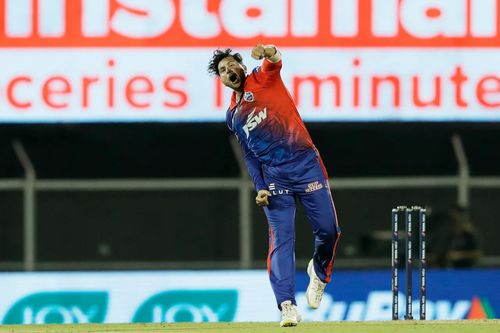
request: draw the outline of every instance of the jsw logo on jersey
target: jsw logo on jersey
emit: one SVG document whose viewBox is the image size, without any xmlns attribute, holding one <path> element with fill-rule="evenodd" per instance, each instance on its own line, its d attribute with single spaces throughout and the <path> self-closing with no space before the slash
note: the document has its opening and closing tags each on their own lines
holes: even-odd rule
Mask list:
<svg viewBox="0 0 500 333">
<path fill-rule="evenodd" d="M 321 307 L 316 310 L 311 310 L 306 305 L 305 293 L 297 293 L 297 304 L 299 304 L 299 309 L 305 321 L 342 321 L 389 320 L 391 319 L 392 293 L 389 291 L 372 291 L 368 295 L 366 300 L 352 301 L 340 301 L 334 300 L 330 294 L 325 293 L 323 297 Z M 426 308 L 427 312 L 427 319 L 438 320 L 450 320 L 465 319 L 470 311 L 472 304 L 471 300 L 427 300 Z M 413 301 L 413 314 L 414 318 L 419 318 L 419 300 Z M 404 316 L 404 304 L 400 304 L 400 316 Z M 401 293 L 400 299 L 405 299 Z"/>
<path fill-rule="evenodd" d="M 267 118 L 267 108 L 265 108 L 257 114 L 255 114 L 257 108 L 253 108 L 255 109 L 248 115 L 246 123 L 243 127 L 243 129 L 246 135 L 247 140 L 248 139 L 251 131 L 255 129 L 261 122 Z"/>
</svg>

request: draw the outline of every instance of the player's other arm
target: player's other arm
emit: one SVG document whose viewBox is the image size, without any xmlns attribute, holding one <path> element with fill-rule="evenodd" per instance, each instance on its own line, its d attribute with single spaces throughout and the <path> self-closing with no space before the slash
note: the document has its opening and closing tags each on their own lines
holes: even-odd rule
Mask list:
<svg viewBox="0 0 500 333">
<path fill-rule="evenodd" d="M 273 45 L 266 45 L 258 44 L 253 48 L 252 53 L 252 57 L 257 60 L 264 59 L 262 65 L 259 70 L 255 73 L 257 79 L 265 86 L 270 86 L 276 79 L 280 77 L 280 71 L 282 67 L 282 56 L 279 50 Z"/>
<path fill-rule="evenodd" d="M 263 179 L 261 163 L 255 156 L 248 148 L 245 143 L 243 143 L 238 140 L 243 151 L 244 155 L 244 159 L 247 169 L 257 191 L 256 202 L 257 206 L 265 206 L 269 205 L 269 200 L 271 193 L 267 189 L 267 187 Z"/>
</svg>

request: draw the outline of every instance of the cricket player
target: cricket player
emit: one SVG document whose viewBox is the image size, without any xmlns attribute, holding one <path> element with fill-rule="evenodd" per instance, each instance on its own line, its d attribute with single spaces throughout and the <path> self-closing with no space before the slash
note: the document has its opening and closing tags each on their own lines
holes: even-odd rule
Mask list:
<svg viewBox="0 0 500 333">
<path fill-rule="evenodd" d="M 282 55 L 274 45 L 258 45 L 253 48 L 251 55 L 255 60 L 263 59 L 262 65 L 256 68 L 248 74 L 240 54 L 228 49 L 215 51 L 208 67 L 209 73 L 216 75 L 225 86 L 233 90 L 231 102 L 226 115 L 227 125 L 236 136 L 244 154 L 246 166 L 257 191 L 256 204 L 263 207 L 268 221 L 269 229 L 269 250 L 267 263 L 270 280 L 282 317 L 280 327 L 295 326 L 302 320 L 297 310 L 295 295 L 295 254 L 294 245 L 295 239 L 294 220 L 296 208 L 296 201 L 301 201 L 315 236 L 314 254 L 307 268 L 310 280 L 305 297 L 310 307 L 314 309 L 319 307 L 326 284 L 330 282 L 335 253 L 340 234 L 335 208 L 329 187 L 327 172 L 292 99 L 280 76 L 282 65 Z"/>
</svg>

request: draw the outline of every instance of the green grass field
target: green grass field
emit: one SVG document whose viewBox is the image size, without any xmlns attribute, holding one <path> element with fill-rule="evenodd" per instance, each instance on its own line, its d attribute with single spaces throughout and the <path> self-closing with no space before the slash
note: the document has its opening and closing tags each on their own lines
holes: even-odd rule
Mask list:
<svg viewBox="0 0 500 333">
<path fill-rule="evenodd" d="M 298 327 L 280 328 L 278 323 L 200 323 L 154 324 L 90 324 L 68 325 L 0 325 L 0 333 L 16 333 L 20 332 L 31 333 L 67 333 L 71 332 L 78 333 L 95 333 L 102 332 L 117 333 L 121 332 L 154 333 L 160 332 L 171 333 L 203 333 L 207 332 L 214 333 L 255 333 L 267 333 L 288 332 L 299 333 L 303 332 L 318 333 L 379 333 L 426 332 L 449 333 L 460 333 L 493 332 L 500 333 L 500 320 L 466 320 L 462 321 L 409 321 L 361 322 L 315 322 L 301 323 Z"/>
</svg>

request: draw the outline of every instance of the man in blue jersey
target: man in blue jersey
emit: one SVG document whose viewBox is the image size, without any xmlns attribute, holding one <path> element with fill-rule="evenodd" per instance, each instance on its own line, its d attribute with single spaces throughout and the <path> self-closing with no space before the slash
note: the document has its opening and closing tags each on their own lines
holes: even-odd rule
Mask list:
<svg viewBox="0 0 500 333">
<path fill-rule="evenodd" d="M 226 115 L 227 126 L 236 136 L 244 154 L 246 166 L 257 191 L 256 204 L 263 207 L 268 221 L 269 229 L 269 240 L 268 269 L 271 285 L 282 314 L 280 325 L 284 327 L 296 325 L 302 319 L 297 310 L 295 296 L 295 258 L 294 245 L 295 239 L 294 220 L 297 200 L 302 203 L 315 236 L 315 250 L 307 269 L 310 279 L 305 298 L 312 309 L 319 307 L 326 284 L 330 282 L 335 253 L 340 234 L 335 208 L 329 186 L 327 172 L 293 101 L 281 78 L 282 58 L 281 53 L 274 45 L 256 45 L 252 51 L 252 58 L 263 59 L 262 66 L 256 68 L 248 75 L 241 56 L 229 49 L 215 51 L 208 67 L 209 72 L 217 76 L 223 84 L 233 90 L 231 102 Z"/>
</svg>

